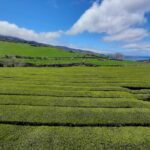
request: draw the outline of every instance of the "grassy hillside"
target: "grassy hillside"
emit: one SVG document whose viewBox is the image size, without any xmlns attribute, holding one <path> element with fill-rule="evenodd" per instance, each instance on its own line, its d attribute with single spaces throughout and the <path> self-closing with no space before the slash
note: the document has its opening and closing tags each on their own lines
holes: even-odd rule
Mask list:
<svg viewBox="0 0 150 150">
<path fill-rule="evenodd" d="M 37 66 L 41 67 L 52 66 L 77 66 L 81 65 L 94 66 L 117 66 L 132 65 L 143 64 L 141 63 L 133 62 L 129 61 L 111 60 L 103 56 L 92 55 L 90 54 L 85 54 L 77 52 L 73 52 L 53 47 L 35 46 L 35 45 L 20 43 L 16 43 L 10 42 L 0 41 L 0 66 L 10 66 L 8 67 L 15 66 Z"/>
<path fill-rule="evenodd" d="M 51 47 L 36 47 L 28 44 L 18 43 L 6 42 L 0 41 L 0 55 L 13 55 L 24 56 L 41 57 L 79 57 L 83 56 L 83 55 L 79 53 L 75 53 L 69 52 L 64 50 Z"/>
<path fill-rule="evenodd" d="M 47 150 L 102 150 L 106 149 L 117 150 L 132 150 L 136 149 L 143 150 L 149 150 L 150 144 L 150 67 L 148 66 L 131 66 L 125 67 L 100 67 L 81 67 L 59 68 L 1 68 L 0 71 L 0 139 L 0 149 L 6 150 L 10 149 L 13 150 L 20 149 L 25 150 L 29 149 L 38 150 L 42 149 Z"/>
</svg>

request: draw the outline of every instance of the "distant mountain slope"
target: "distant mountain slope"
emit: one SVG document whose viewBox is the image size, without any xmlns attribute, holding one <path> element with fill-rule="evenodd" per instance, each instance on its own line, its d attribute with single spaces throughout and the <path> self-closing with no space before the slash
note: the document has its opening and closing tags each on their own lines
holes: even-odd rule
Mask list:
<svg viewBox="0 0 150 150">
<path fill-rule="evenodd" d="M 54 47 L 42 46 L 41 45 L 39 46 L 36 45 L 36 46 L 32 44 L 26 43 L 21 42 L 21 43 L 17 41 L 17 43 L 4 41 L 0 41 L 0 53 L 1 57 L 3 55 L 13 55 L 24 56 L 41 57 L 83 57 L 83 54 L 82 54 L 78 52 L 74 52 L 68 51 Z"/>
<path fill-rule="evenodd" d="M 38 67 L 56 67 L 77 66 L 106 66 L 117 66 L 132 65 L 137 64 L 130 61 L 118 60 L 112 60 L 107 57 L 107 56 L 87 51 L 83 51 L 79 49 L 74 49 L 66 47 L 60 46 L 53 46 L 45 44 L 38 43 L 33 41 L 28 41 L 17 38 L 5 36 L 0 36 L 0 67 L 21 67 L 25 66 Z"/>
<path fill-rule="evenodd" d="M 69 53 L 75 52 L 74 54 L 71 54 L 71 56 L 75 54 L 76 53 L 77 55 L 77 57 L 80 53 L 82 57 L 83 55 L 83 54 L 96 56 L 97 58 L 97 56 L 100 57 L 98 56 L 102 57 L 106 57 L 105 55 L 89 51 L 85 50 L 71 48 L 63 46 L 55 46 L 47 44 L 45 44 L 33 41 L 29 41 L 15 37 L 7 36 L 0 35 L 0 41 L 10 42 L 24 44 L 29 44 L 30 46 L 37 47 L 47 47 L 47 49 L 51 49 L 51 50 L 53 49 L 58 50 L 62 50 L 60 51 L 64 50 L 68 52 L 69 50 Z M 68 53 L 67 56 L 65 57 L 68 57 Z M 58 56 L 57 54 L 56 58 Z M 19 45 L 18 46 L 19 48 Z M 30 49 L 31 51 L 31 48 Z M 52 56 L 53 58 L 53 55 Z"/>
<path fill-rule="evenodd" d="M 17 43 L 24 43 L 33 45 L 38 46 L 49 46 L 46 44 L 40 43 L 33 41 L 28 41 L 20 38 L 9 36 L 0 35 L 0 41 L 14 42 Z"/>
</svg>

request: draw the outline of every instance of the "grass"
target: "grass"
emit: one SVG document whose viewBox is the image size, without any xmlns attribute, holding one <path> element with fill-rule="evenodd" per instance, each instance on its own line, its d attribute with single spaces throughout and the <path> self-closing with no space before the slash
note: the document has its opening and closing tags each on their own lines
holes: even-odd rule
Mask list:
<svg viewBox="0 0 150 150">
<path fill-rule="evenodd" d="M 121 149 L 128 150 L 134 149 L 143 150 L 149 150 L 150 142 L 150 132 L 149 128 L 145 127 L 127 127 L 113 128 L 101 127 L 103 128 L 95 127 L 76 128 L 62 127 L 36 127 L 20 126 L 4 125 L 0 125 L 0 138 L 4 140 L 0 143 L 1 148 L 4 149 L 13 149 L 11 150 L 20 149 L 24 150 L 31 149 L 39 150 L 43 149 L 47 150 L 51 149 L 56 150 L 91 150 L 102 150 L 106 149 L 117 150 Z"/>
<path fill-rule="evenodd" d="M 35 47 L 28 44 L 16 43 L 8 42 L 4 42 L 0 41 L 0 54 L 1 56 L 8 55 L 26 56 L 39 57 L 72 57 L 76 56 L 76 57 L 78 56 L 79 57 L 83 55 L 79 53 L 74 53 L 63 50 L 57 49 L 59 48 L 47 47 Z"/>
<path fill-rule="evenodd" d="M 40 67 L 51 66 L 55 66 L 59 67 L 60 65 L 65 66 L 73 65 L 73 66 L 77 65 L 82 66 L 82 65 L 93 66 L 125 66 L 132 65 L 130 66 L 143 65 L 141 66 L 146 65 L 145 63 L 141 63 L 124 60 L 111 60 L 101 55 L 98 58 L 97 55 L 93 55 L 76 52 L 67 51 L 65 50 L 53 47 L 36 47 L 28 44 L 18 43 L 0 41 L 0 65 L 1 63 L 4 67 L 7 66 L 31 66 Z"/>
<path fill-rule="evenodd" d="M 63 125 L 61 126 L 70 124 L 77 126 L 83 125 L 88 126 L 94 125 L 95 126 L 100 125 L 104 125 L 109 126 L 114 125 L 118 126 L 119 125 L 141 125 L 150 124 L 150 109 L 144 108 L 117 108 L 119 109 L 113 108 L 100 108 L 102 109 L 96 108 L 76 108 L 64 107 L 60 108 L 60 107 L 34 106 L 16 106 L 12 105 L 14 106 L 0 106 L 0 112 L 1 116 L 0 118 L 0 122 L 20 122 L 23 124 L 27 122 L 36 124 L 56 125 L 54 124 Z"/>
<path fill-rule="evenodd" d="M 81 107 L 86 108 L 86 107 L 104 108 L 144 108 L 150 108 L 150 104 L 149 102 L 139 101 L 137 99 L 125 98 L 88 98 L 82 97 L 84 98 L 66 97 L 58 97 L 40 96 L 26 96 L 4 95 L 0 95 L 0 105 L 18 105 L 37 106 L 48 106 L 67 107 Z"/>
<path fill-rule="evenodd" d="M 109 93 L 106 91 L 57 91 L 46 89 L 48 90 L 44 89 L 32 89 L 31 91 L 31 88 L 23 88 L 25 89 L 16 88 L 12 89 L 8 88 L 4 89 L 6 88 L 2 89 L 1 88 L 0 94 L 3 95 L 28 95 L 43 96 L 47 96 L 64 97 L 83 97 L 100 98 L 124 98 L 122 97 L 129 98 L 133 98 L 133 97 L 130 93 L 119 91 L 109 91 Z"/>
<path fill-rule="evenodd" d="M 150 104 L 148 100 L 150 93 L 149 89 L 150 85 L 150 66 L 147 65 L 143 66 L 106 67 L 83 67 L 49 68 L 1 68 L 0 71 L 0 148 L 5 150 L 10 149 L 14 150 L 17 149 L 32 149 L 73 150 L 101 150 L 106 149 L 117 150 L 121 149 L 126 150 L 136 149 L 143 150 L 149 150 L 150 144 Z"/>
</svg>

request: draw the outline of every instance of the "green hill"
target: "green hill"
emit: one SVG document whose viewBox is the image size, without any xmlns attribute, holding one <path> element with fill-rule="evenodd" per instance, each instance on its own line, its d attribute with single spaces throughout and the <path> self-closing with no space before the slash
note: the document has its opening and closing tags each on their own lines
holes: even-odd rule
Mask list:
<svg viewBox="0 0 150 150">
<path fill-rule="evenodd" d="M 106 57 L 103 55 L 99 55 L 92 53 L 84 52 L 84 53 L 80 51 L 81 52 L 76 51 L 66 50 L 52 46 L 50 46 L 42 44 L 35 44 L 31 42 L 29 43 L 6 41 L 0 41 L 0 66 L 3 67 L 12 67 L 25 66 L 46 67 L 51 67 L 56 66 L 54 67 L 73 66 L 79 66 L 83 65 L 90 66 L 117 66 L 132 65 L 136 65 L 140 63 L 122 60 L 111 60 Z"/>
<path fill-rule="evenodd" d="M 27 44 L 19 43 L 8 42 L 0 41 L 0 53 L 1 57 L 3 55 L 13 55 L 24 56 L 41 57 L 82 57 L 83 55 L 79 53 L 72 52 L 66 51 L 62 49 L 60 49 L 53 47 L 45 47 L 40 46 L 38 47 Z"/>
</svg>

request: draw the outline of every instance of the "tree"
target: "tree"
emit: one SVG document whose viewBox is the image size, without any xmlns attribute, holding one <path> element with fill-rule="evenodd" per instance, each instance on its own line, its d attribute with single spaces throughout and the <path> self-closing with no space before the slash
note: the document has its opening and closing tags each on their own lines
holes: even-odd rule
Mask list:
<svg viewBox="0 0 150 150">
<path fill-rule="evenodd" d="M 115 59 L 119 60 L 123 60 L 124 57 L 122 53 L 116 53 L 114 56 Z"/>
</svg>

